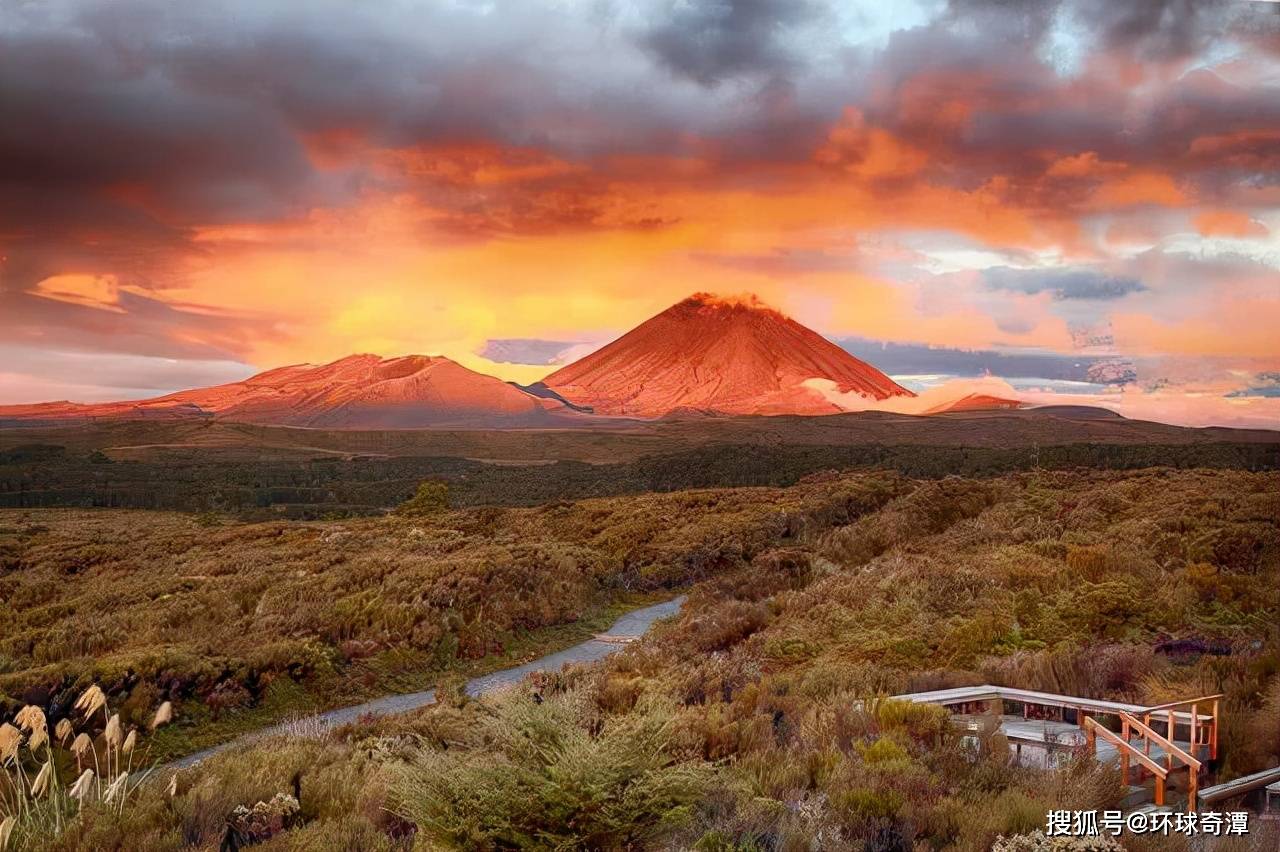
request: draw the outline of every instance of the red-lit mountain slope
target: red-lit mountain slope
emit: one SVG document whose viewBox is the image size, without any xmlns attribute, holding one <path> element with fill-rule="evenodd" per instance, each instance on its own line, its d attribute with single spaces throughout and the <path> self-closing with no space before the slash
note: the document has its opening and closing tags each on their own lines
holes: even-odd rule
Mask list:
<svg viewBox="0 0 1280 852">
<path fill-rule="evenodd" d="M 590 407 L 597 414 L 655 417 L 683 410 L 732 414 L 826 414 L 843 409 L 805 382 L 816 379 L 830 381 L 840 394 L 856 393 L 875 400 L 911 393 L 875 368 L 853 356 L 815 332 L 752 298 L 726 299 L 698 293 L 655 316 L 608 345 L 547 377 L 543 384 L 573 404 Z"/>
<path fill-rule="evenodd" d="M 552 425 L 562 419 L 576 416 L 558 401 L 538 398 L 500 379 L 474 372 L 444 357 L 409 356 L 386 360 L 374 355 L 354 355 L 321 366 L 301 365 L 277 368 L 231 384 L 183 391 L 148 400 L 84 405 L 64 402 L 0 407 L 0 423 L 207 417 L 259 424 L 358 429 L 407 428 L 450 425 L 479 427 Z"/>
</svg>

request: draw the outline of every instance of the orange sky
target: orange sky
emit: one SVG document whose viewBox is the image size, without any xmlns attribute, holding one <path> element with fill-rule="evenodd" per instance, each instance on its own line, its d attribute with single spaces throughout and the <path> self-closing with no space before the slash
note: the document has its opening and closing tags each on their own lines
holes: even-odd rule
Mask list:
<svg viewBox="0 0 1280 852">
<path fill-rule="evenodd" d="M 693 292 L 755 293 L 835 340 L 889 341 L 933 350 L 897 365 L 924 384 L 974 374 L 972 353 L 1035 354 L 1056 373 L 1003 376 L 1028 393 L 1119 392 L 1172 419 L 1238 423 L 1272 416 L 1280 389 L 1280 93 L 1277 16 L 1230 5 L 1170 23 L 1080 1 L 1029 5 L 1017 14 L 982 4 L 907 4 L 891 13 L 843 4 L 604 4 L 594 13 L 567 9 L 553 27 L 530 6 L 361 8 L 335 3 L 265 15 L 238 2 L 158 17 L 147 0 L 130 0 L 105 17 L 91 2 L 56 2 L 59 15 L 26 8 L 0 37 L 0 70 L 17 129 L 0 134 L 0 353 L 0 403 L 59 397 L 107 399 L 357 352 L 441 354 L 500 377 L 530 382 Z"/>
</svg>

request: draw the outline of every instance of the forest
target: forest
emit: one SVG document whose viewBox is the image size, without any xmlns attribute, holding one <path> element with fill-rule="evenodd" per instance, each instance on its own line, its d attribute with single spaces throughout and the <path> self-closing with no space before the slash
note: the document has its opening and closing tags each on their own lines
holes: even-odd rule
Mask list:
<svg viewBox="0 0 1280 852">
<path fill-rule="evenodd" d="M 305 459 L 271 456 L 229 460 L 203 450 L 165 458 L 114 460 L 104 452 L 53 444 L 22 444 L 0 451 L 0 508 L 71 507 L 136 508 L 225 513 L 245 519 L 342 517 L 383 513 L 409 497 L 424 478 L 448 482 L 451 505 L 460 507 L 484 505 L 533 506 L 548 502 L 700 488 L 793 485 L 803 477 L 826 470 L 893 470 L 915 479 L 951 476 L 989 477 L 1022 470 L 1088 468 L 1126 470 L 1155 466 L 1263 471 L 1280 470 L 1280 443 L 1208 441 L 1198 443 L 1078 443 L 1004 447 L 886 444 L 814 445 L 711 444 L 683 450 L 651 453 L 632 460 L 609 463 L 561 460 L 544 463 L 489 463 L 458 456 L 328 456 Z"/>
</svg>

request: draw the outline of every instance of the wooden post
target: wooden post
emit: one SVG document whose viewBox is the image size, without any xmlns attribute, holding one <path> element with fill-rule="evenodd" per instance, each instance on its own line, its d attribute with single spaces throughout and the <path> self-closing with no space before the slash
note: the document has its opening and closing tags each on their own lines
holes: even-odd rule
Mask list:
<svg viewBox="0 0 1280 852">
<path fill-rule="evenodd" d="M 1188 767 L 1188 774 L 1189 778 L 1188 785 L 1187 813 L 1191 813 L 1195 812 L 1197 803 L 1198 781 L 1198 774 L 1193 767 Z"/>
<path fill-rule="evenodd" d="M 1155 784 L 1155 805 L 1159 807 L 1163 807 L 1165 803 L 1165 779 L 1156 775 Z"/>
<path fill-rule="evenodd" d="M 1198 741 L 1199 741 L 1198 730 L 1198 720 L 1197 705 L 1193 703 L 1190 708 L 1190 713 L 1191 717 L 1190 726 L 1191 726 L 1189 743 L 1190 747 L 1189 751 L 1191 755 L 1198 758 L 1199 754 Z"/>
<path fill-rule="evenodd" d="M 1096 738 L 1096 734 L 1092 727 L 1086 727 L 1086 743 L 1089 750 L 1093 757 L 1096 759 L 1097 755 Z"/>
<path fill-rule="evenodd" d="M 1173 709 L 1170 708 L 1165 711 L 1168 715 L 1167 732 L 1166 738 L 1172 743 L 1175 736 L 1175 714 Z M 1173 755 L 1169 752 L 1166 756 L 1166 767 L 1169 771 L 1173 769 Z"/>
<path fill-rule="evenodd" d="M 1210 734 L 1210 759 L 1215 761 L 1217 757 L 1218 747 L 1219 703 L 1219 699 L 1214 698 L 1212 709 L 1213 717 Z"/>
<path fill-rule="evenodd" d="M 1122 778 L 1122 783 L 1126 786 L 1130 784 L 1129 773 L 1129 756 L 1127 748 L 1120 748 L 1119 752 L 1120 766 Z M 1124 720 L 1122 735 L 1126 745 L 1130 739 L 1130 728 L 1128 722 Z"/>
</svg>

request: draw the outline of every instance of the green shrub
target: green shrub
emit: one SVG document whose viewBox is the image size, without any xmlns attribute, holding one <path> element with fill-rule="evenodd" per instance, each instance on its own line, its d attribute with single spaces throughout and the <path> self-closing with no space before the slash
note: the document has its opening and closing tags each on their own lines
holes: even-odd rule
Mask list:
<svg viewBox="0 0 1280 852">
<path fill-rule="evenodd" d="M 414 496 L 400 505 L 396 510 L 398 514 L 410 517 L 417 517 L 434 515 L 448 510 L 449 485 L 443 481 L 427 480 L 420 483 Z"/>
<path fill-rule="evenodd" d="M 680 749 L 676 733 L 676 718 L 671 707 L 651 702 L 619 717 L 598 718 L 579 689 L 538 702 L 526 694 L 511 697 L 481 724 L 479 736 L 484 748 L 438 750 L 427 748 L 398 772 L 395 788 L 395 811 L 414 822 L 424 838 L 448 848 L 487 849 L 505 848 L 554 849 L 570 847 L 617 848 L 639 844 L 660 828 L 669 829 L 689 820 L 710 779 L 709 768 Z"/>
</svg>

